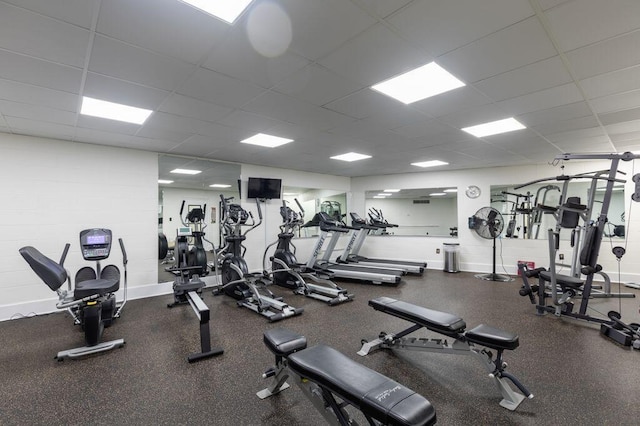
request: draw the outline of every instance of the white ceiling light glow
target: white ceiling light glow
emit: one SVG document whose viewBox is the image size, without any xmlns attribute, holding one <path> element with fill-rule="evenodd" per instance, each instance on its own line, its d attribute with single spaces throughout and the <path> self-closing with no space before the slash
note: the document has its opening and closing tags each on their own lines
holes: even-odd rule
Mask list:
<svg viewBox="0 0 640 426">
<path fill-rule="evenodd" d="M 350 162 L 366 159 L 371 158 L 371 156 L 369 155 L 361 154 L 353 152 L 349 152 L 344 154 L 330 157 L 332 159 L 333 159 Z"/>
<path fill-rule="evenodd" d="M 433 196 L 443 196 L 447 194 L 444 192 L 438 192 L 436 193 L 431 193 L 428 195 Z"/>
<path fill-rule="evenodd" d="M 230 188 L 231 186 L 232 185 L 224 184 L 212 184 L 208 186 L 214 188 Z"/>
<path fill-rule="evenodd" d="M 458 79 L 434 62 L 430 63 L 398 76 L 379 83 L 371 87 L 373 89 L 402 102 L 408 104 L 434 96 L 466 85 Z"/>
<path fill-rule="evenodd" d="M 432 167 L 444 165 L 448 165 L 449 163 L 438 160 L 430 160 L 432 161 L 427 161 L 421 162 L 411 163 L 411 165 L 425 168 L 430 167 Z"/>
<path fill-rule="evenodd" d="M 377 196 L 384 197 L 382 198 L 388 197 L 392 195 L 391 193 L 378 193 Z"/>
<path fill-rule="evenodd" d="M 383 192 L 390 193 L 396 193 L 402 191 L 399 189 L 384 189 Z"/>
<path fill-rule="evenodd" d="M 509 118 L 495 121 L 473 126 L 464 128 L 460 129 L 477 137 L 483 137 L 527 128 L 512 117 Z"/>
<path fill-rule="evenodd" d="M 180 0 L 192 6 L 226 22 L 232 24 L 242 13 L 253 0 Z"/>
<path fill-rule="evenodd" d="M 200 170 L 184 169 L 176 168 L 178 169 L 171 170 L 170 173 L 180 174 L 195 175 L 201 173 L 201 171 Z"/>
<path fill-rule="evenodd" d="M 158 182 L 160 184 L 170 184 L 174 182 L 173 180 L 169 180 L 159 179 Z"/>
<path fill-rule="evenodd" d="M 288 143 L 293 142 L 293 139 L 288 139 L 261 133 L 259 133 L 251 137 L 241 141 L 241 143 L 256 145 L 265 147 L 274 148 Z"/>
<path fill-rule="evenodd" d="M 153 111 L 121 104 L 106 101 L 88 97 L 83 97 L 82 99 L 81 114 L 91 116 L 142 125 Z"/>
<path fill-rule="evenodd" d="M 442 192 L 449 193 L 457 193 L 457 188 L 453 188 L 449 189 L 446 189 Z"/>
</svg>

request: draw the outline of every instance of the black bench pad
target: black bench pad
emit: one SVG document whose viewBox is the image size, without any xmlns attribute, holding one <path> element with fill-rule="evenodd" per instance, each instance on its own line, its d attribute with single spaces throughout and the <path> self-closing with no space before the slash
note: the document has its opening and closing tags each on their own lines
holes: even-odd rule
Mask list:
<svg viewBox="0 0 640 426">
<path fill-rule="evenodd" d="M 487 325 L 481 324 L 466 332 L 465 336 L 468 341 L 498 350 L 498 349 L 513 350 L 519 346 L 519 339 L 518 335 L 499 329 Z"/>
<path fill-rule="evenodd" d="M 385 424 L 394 425 L 430 425 L 435 423 L 436 419 L 435 409 L 428 400 L 411 390 L 379 373 L 356 362 L 333 348 L 323 345 L 319 345 L 291 354 L 288 358 L 289 368 L 302 377 L 308 379 L 329 390 L 356 407 L 364 413 Z"/>
<path fill-rule="evenodd" d="M 119 288 L 119 279 L 93 279 L 91 280 L 87 280 L 76 283 L 74 291 L 74 299 L 78 300 L 90 296 L 98 294 L 99 295 L 103 295 L 117 291 Z"/>
<path fill-rule="evenodd" d="M 556 280 L 557 284 L 564 288 L 565 287 L 575 289 L 580 288 L 584 283 L 584 281 L 578 278 L 571 276 L 556 274 Z M 551 280 L 551 271 L 542 271 L 539 273 L 539 277 L 548 282 L 552 281 Z"/>
<path fill-rule="evenodd" d="M 275 355 L 280 356 L 287 357 L 292 353 L 307 348 L 307 338 L 299 334 L 283 328 L 275 328 L 264 332 L 263 339 L 265 344 Z"/>
<path fill-rule="evenodd" d="M 463 319 L 452 314 L 429 309 L 393 299 L 388 297 L 380 297 L 369 301 L 369 305 L 375 309 L 420 325 L 430 330 L 452 337 L 456 338 L 466 329 L 466 324 Z"/>
<path fill-rule="evenodd" d="M 28 263 L 35 273 L 49 286 L 51 290 L 56 291 L 64 284 L 67 279 L 67 273 L 63 266 L 42 254 L 42 253 L 33 247 L 27 246 L 19 249 L 19 252 Z"/>
</svg>

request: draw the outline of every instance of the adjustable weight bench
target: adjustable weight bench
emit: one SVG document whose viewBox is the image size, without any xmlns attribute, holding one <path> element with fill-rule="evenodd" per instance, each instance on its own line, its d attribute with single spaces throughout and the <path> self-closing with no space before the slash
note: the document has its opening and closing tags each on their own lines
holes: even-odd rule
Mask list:
<svg viewBox="0 0 640 426">
<path fill-rule="evenodd" d="M 287 380 L 291 375 L 297 384 L 320 413 L 330 424 L 343 425 L 357 425 L 356 421 L 350 417 L 345 408 L 348 404 L 361 411 L 371 425 L 379 424 L 388 425 L 431 425 L 436 423 L 436 412 L 428 400 L 411 390 L 379 373 L 359 364 L 333 348 L 323 345 L 318 345 L 308 348 L 305 337 L 289 330 L 279 328 L 269 330 L 264 333 L 264 343 L 275 355 L 276 365 L 265 372 L 263 378 L 273 377 L 271 385 L 257 394 L 262 400 L 288 388 Z"/>
<path fill-rule="evenodd" d="M 519 344 L 519 339 L 517 335 L 482 324 L 470 330 L 465 331 L 466 325 L 463 319 L 452 314 L 433 310 L 386 297 L 380 297 L 369 301 L 369 305 L 376 310 L 404 319 L 415 324 L 405 330 L 395 334 L 380 333 L 379 338 L 371 342 L 362 341 L 363 345 L 358 354 L 364 356 L 377 349 L 398 349 L 458 354 L 473 355 L 485 365 L 490 377 L 494 378 L 496 383 L 502 394 L 501 406 L 510 410 L 515 410 L 525 397 L 534 398 L 532 394 L 512 375 L 505 371 L 506 365 L 502 356 L 504 350 L 515 350 Z M 408 338 L 404 337 L 422 328 L 427 329 L 454 339 L 451 344 L 445 339 Z M 490 350 L 476 348 L 476 344 L 498 351 L 494 360 Z M 523 394 L 515 392 L 504 379 L 509 379 Z"/>
</svg>

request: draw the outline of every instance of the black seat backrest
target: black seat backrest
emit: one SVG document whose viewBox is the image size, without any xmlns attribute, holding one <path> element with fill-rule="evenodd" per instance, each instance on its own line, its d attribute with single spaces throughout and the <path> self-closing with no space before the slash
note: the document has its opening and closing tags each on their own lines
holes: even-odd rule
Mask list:
<svg viewBox="0 0 640 426">
<path fill-rule="evenodd" d="M 19 252 L 36 274 L 48 285 L 51 290 L 56 291 L 64 284 L 67 279 L 67 273 L 64 267 L 58 263 L 47 257 L 33 247 L 28 246 L 19 249 Z"/>
<path fill-rule="evenodd" d="M 588 226 L 585 235 L 584 244 L 582 249 L 580 253 L 580 264 L 583 266 L 591 266 L 595 267 L 597 265 L 592 265 L 592 263 L 598 254 L 599 248 L 597 248 L 596 242 L 600 241 L 602 237 L 602 230 L 597 226 Z"/>
<path fill-rule="evenodd" d="M 578 212 L 574 211 L 562 210 L 560 224 L 561 228 L 569 228 L 569 229 L 577 227 L 579 222 L 580 217 Z M 586 206 L 580 204 L 580 197 L 568 197 L 566 202 L 563 205 L 563 207 L 568 208 L 580 210 L 585 210 Z"/>
</svg>

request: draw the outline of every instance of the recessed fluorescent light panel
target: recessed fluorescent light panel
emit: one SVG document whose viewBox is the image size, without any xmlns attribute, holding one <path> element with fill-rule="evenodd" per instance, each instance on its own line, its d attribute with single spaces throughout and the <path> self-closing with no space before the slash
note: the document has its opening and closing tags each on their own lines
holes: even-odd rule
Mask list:
<svg viewBox="0 0 640 426">
<path fill-rule="evenodd" d="M 159 179 L 158 182 L 160 184 L 170 184 L 174 182 L 173 180 L 167 180 Z"/>
<path fill-rule="evenodd" d="M 153 111 L 121 104 L 106 101 L 88 97 L 83 97 L 81 109 L 81 114 L 136 124 L 142 125 Z"/>
<path fill-rule="evenodd" d="M 464 86 L 465 84 L 434 62 L 430 63 L 398 76 L 377 84 L 371 87 L 373 89 L 402 102 L 408 104 L 421 100 Z"/>
<path fill-rule="evenodd" d="M 443 196 L 447 194 L 444 192 L 439 192 L 437 193 L 431 193 L 428 195 L 433 196 Z"/>
<path fill-rule="evenodd" d="M 473 126 L 460 129 L 477 137 L 484 137 L 527 128 L 512 117 L 509 118 L 495 121 Z"/>
<path fill-rule="evenodd" d="M 183 169 L 178 168 L 173 170 L 169 173 L 181 174 L 194 175 L 201 173 L 201 171 L 199 170 L 197 170 Z"/>
<path fill-rule="evenodd" d="M 288 143 L 293 142 L 293 140 L 265 134 L 259 133 L 251 137 L 241 141 L 241 143 L 256 145 L 266 147 L 272 148 L 280 146 Z"/>
<path fill-rule="evenodd" d="M 444 165 L 448 165 L 449 163 L 438 160 L 430 160 L 432 161 L 427 161 L 421 162 L 411 163 L 411 165 L 425 168 L 430 167 L 432 167 Z"/>
<path fill-rule="evenodd" d="M 388 197 L 392 195 L 391 193 L 380 193 L 378 194 L 377 195 L 377 196 L 384 197 Z"/>
<path fill-rule="evenodd" d="M 457 188 L 453 188 L 449 189 L 446 189 L 442 192 L 449 193 L 457 193 Z"/>
<path fill-rule="evenodd" d="M 332 159 L 333 159 L 350 162 L 366 159 L 371 158 L 371 156 L 370 155 L 366 155 L 353 152 L 349 152 L 344 154 L 330 157 Z"/>
<path fill-rule="evenodd" d="M 377 195 L 372 197 L 375 199 L 384 199 L 388 197 Z"/>
<path fill-rule="evenodd" d="M 248 6 L 253 0 L 180 0 L 192 6 L 218 18 L 230 24 L 232 24 L 237 18 Z"/>
<path fill-rule="evenodd" d="M 232 185 L 224 184 L 212 184 L 208 186 L 214 188 L 230 188 L 231 186 Z"/>
<path fill-rule="evenodd" d="M 384 189 L 383 192 L 388 193 L 396 193 L 402 191 L 399 189 Z"/>
</svg>

